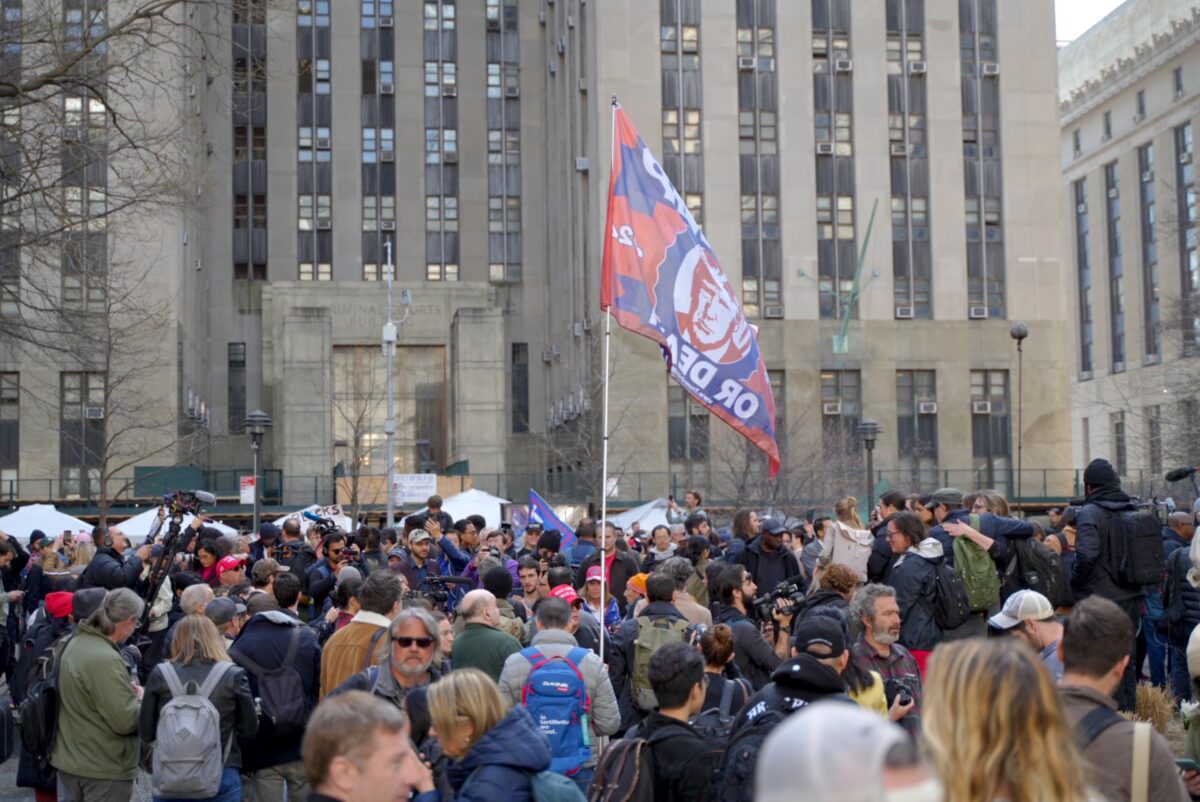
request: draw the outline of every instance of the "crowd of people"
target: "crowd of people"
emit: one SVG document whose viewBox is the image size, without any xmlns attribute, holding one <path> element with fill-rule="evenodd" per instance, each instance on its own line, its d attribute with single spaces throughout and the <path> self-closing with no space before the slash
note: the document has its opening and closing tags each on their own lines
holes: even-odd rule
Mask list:
<svg viewBox="0 0 1200 802">
<path fill-rule="evenodd" d="M 1192 699 L 1200 657 L 1200 550 L 1192 545 L 1198 507 L 1157 519 L 1124 493 L 1110 463 L 1096 459 L 1084 473 L 1086 496 L 1042 521 L 1013 516 L 1002 494 L 942 488 L 926 495 L 882 494 L 864 520 L 853 497 L 793 521 L 737 509 L 724 529 L 693 491 L 649 532 L 584 517 L 570 537 L 531 521 L 522 533 L 476 516 L 452 521 L 437 497 L 395 526 L 343 532 L 325 521 L 264 523 L 252 537 L 224 537 L 197 518 L 164 558 L 162 541 L 134 547 L 115 524 L 76 537 L 33 534 L 28 546 L 0 533 L 0 614 L 6 614 L 4 669 L 20 729 L 18 782 L 41 800 L 127 802 L 138 776 L 148 776 L 153 799 L 373 802 L 377 800 L 555 800 L 1001 802 L 1162 801 L 1200 799 L 1200 764 L 1178 765 L 1164 736 L 1130 717 L 1141 672 L 1182 701 Z"/>
</svg>

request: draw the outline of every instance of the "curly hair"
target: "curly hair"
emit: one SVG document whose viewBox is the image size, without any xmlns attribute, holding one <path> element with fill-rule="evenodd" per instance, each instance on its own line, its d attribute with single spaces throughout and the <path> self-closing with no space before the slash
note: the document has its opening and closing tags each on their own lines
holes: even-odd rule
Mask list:
<svg viewBox="0 0 1200 802">
<path fill-rule="evenodd" d="M 844 596 L 850 594 L 858 584 L 858 575 L 855 570 L 843 564 L 833 563 L 824 569 L 819 582 L 821 589 L 832 590 Z"/>
</svg>

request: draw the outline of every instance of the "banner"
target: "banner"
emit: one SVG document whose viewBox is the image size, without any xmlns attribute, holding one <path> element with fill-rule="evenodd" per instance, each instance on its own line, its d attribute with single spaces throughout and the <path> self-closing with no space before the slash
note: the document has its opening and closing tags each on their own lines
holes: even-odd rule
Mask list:
<svg viewBox="0 0 1200 802">
<path fill-rule="evenodd" d="M 775 408 L 766 368 L 757 344 L 756 330 L 745 318 L 739 302 L 706 238 L 660 165 L 621 108 L 617 104 L 601 294 L 601 310 L 610 311 L 619 326 L 655 341 L 662 347 L 670 374 L 693 398 L 767 454 L 772 478 L 779 472 L 779 455 L 774 432 Z"/>
<path fill-rule="evenodd" d="M 255 493 L 256 477 L 252 476 L 239 476 L 239 503 L 245 505 L 254 505 Z"/>
<path fill-rule="evenodd" d="M 424 474 L 394 474 L 393 479 L 392 491 L 394 504 L 401 505 L 408 503 L 419 503 L 424 504 L 430 496 L 437 494 L 437 475 L 430 473 Z"/>
<path fill-rule="evenodd" d="M 529 507 L 528 520 L 542 523 L 544 530 L 555 529 L 559 531 L 562 536 L 560 551 L 564 551 L 575 542 L 575 532 L 558 517 L 551 506 L 534 490 L 530 488 L 529 499 Z"/>
</svg>

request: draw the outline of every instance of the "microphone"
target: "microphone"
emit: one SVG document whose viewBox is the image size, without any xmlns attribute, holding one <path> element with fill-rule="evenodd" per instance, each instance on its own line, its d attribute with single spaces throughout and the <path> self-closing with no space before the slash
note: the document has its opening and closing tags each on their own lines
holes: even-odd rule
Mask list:
<svg viewBox="0 0 1200 802">
<path fill-rule="evenodd" d="M 465 577 L 449 575 L 443 576 L 427 576 L 425 581 L 432 583 L 437 583 L 461 585 L 474 585 L 475 581 Z"/>
<path fill-rule="evenodd" d="M 1191 476 L 1197 472 L 1197 467 L 1183 467 L 1172 470 L 1165 474 L 1165 480 L 1169 482 L 1178 482 Z"/>
<path fill-rule="evenodd" d="M 191 492 L 200 503 L 208 505 L 215 505 L 217 501 L 215 494 L 200 490 L 195 490 Z"/>
<path fill-rule="evenodd" d="M 302 514 L 305 519 L 318 522 L 324 520 L 321 516 L 309 510 L 305 510 Z"/>
</svg>

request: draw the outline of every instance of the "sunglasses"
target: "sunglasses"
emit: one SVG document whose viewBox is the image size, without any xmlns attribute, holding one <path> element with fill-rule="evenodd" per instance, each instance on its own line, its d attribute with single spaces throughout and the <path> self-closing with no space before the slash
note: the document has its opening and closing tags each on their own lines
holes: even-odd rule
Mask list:
<svg viewBox="0 0 1200 802">
<path fill-rule="evenodd" d="M 343 548 L 336 549 L 332 548 L 328 548 L 328 552 L 330 556 L 336 556 L 342 554 L 344 550 Z"/>
<path fill-rule="evenodd" d="M 429 637 L 418 637 L 399 636 L 391 638 L 393 642 L 399 645 L 403 648 L 409 648 L 415 645 L 422 649 L 430 648 L 434 644 L 434 639 Z"/>
</svg>

